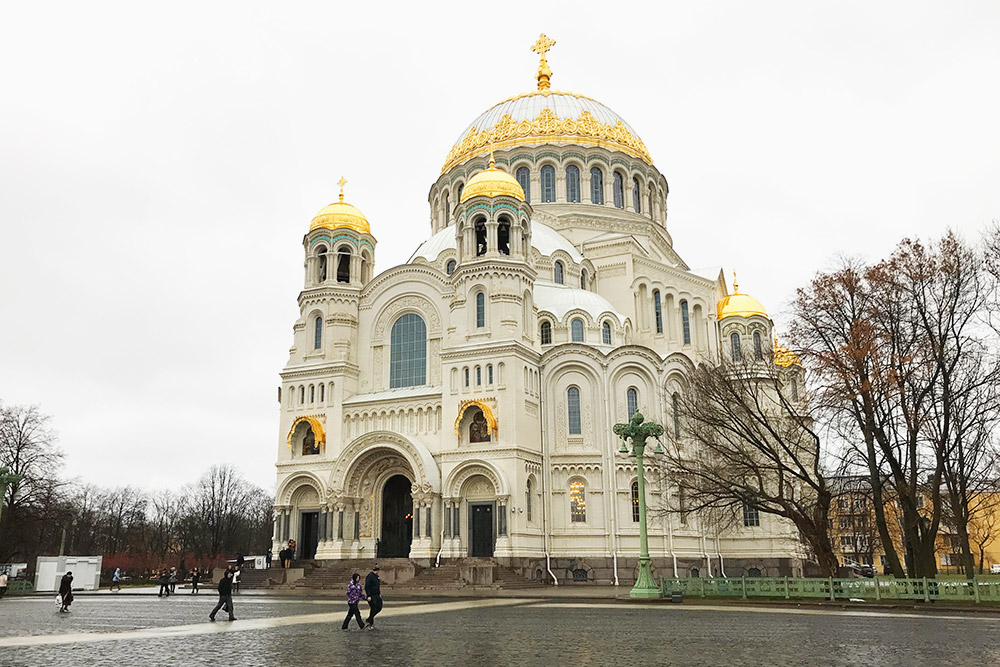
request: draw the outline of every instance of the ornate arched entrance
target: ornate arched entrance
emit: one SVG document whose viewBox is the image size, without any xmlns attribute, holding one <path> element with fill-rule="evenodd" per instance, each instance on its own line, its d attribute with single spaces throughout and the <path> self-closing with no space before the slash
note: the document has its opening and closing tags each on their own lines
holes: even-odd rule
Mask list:
<svg viewBox="0 0 1000 667">
<path fill-rule="evenodd" d="M 385 483 L 382 490 L 381 532 L 377 556 L 381 558 L 405 558 L 409 556 L 413 533 L 413 503 L 411 482 L 406 476 L 397 474 L 389 478 Z"/>
</svg>

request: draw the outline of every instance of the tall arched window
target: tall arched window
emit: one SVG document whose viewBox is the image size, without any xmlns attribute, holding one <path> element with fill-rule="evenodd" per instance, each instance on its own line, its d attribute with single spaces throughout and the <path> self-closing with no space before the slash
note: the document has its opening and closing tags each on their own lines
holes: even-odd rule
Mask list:
<svg viewBox="0 0 1000 667">
<path fill-rule="evenodd" d="M 661 295 L 659 290 L 654 290 L 653 293 L 654 310 L 656 333 L 661 334 L 663 333 L 663 325 L 662 308 Z"/>
<path fill-rule="evenodd" d="M 687 345 L 691 344 L 691 331 L 690 324 L 688 302 L 683 299 L 680 303 L 682 326 L 683 344 Z"/>
<path fill-rule="evenodd" d="M 314 321 L 314 349 L 321 349 L 322 345 L 323 325 L 323 320 L 322 316 L 317 316 Z"/>
<path fill-rule="evenodd" d="M 550 165 L 544 165 L 540 171 L 541 193 L 541 203 L 547 203 L 555 202 L 555 169 Z"/>
<path fill-rule="evenodd" d="M 477 292 L 475 299 L 476 303 L 476 324 L 477 328 L 481 328 L 485 327 L 485 294 L 482 292 Z"/>
<path fill-rule="evenodd" d="M 526 482 L 525 501 L 525 509 L 527 521 L 531 522 L 533 520 L 532 505 L 532 494 L 533 496 L 532 481 L 530 477 Z"/>
<path fill-rule="evenodd" d="M 482 256 L 486 254 L 488 246 L 488 239 L 485 218 L 480 218 L 474 222 L 474 229 L 476 249 L 476 256 Z"/>
<path fill-rule="evenodd" d="M 547 321 L 543 321 L 540 326 L 540 334 L 541 344 L 544 345 L 551 344 L 552 340 L 552 329 L 551 324 Z"/>
<path fill-rule="evenodd" d="M 492 364 L 487 365 L 487 384 L 492 385 L 494 380 L 494 372 Z"/>
<path fill-rule="evenodd" d="M 425 321 L 415 313 L 401 315 L 393 324 L 390 335 L 390 388 L 426 385 L 426 355 L 427 337 Z"/>
<path fill-rule="evenodd" d="M 328 274 L 328 266 L 327 247 L 322 245 L 317 248 L 317 282 L 325 282 Z"/>
<path fill-rule="evenodd" d="M 569 486 L 570 506 L 571 522 L 586 522 L 586 514 L 585 483 L 581 480 L 573 480 Z"/>
<path fill-rule="evenodd" d="M 562 262 L 557 260 L 554 265 L 554 272 L 553 274 L 555 284 L 564 284 L 564 266 Z"/>
<path fill-rule="evenodd" d="M 525 200 L 528 204 L 531 202 L 530 181 L 530 170 L 526 167 L 521 167 L 516 170 L 515 175 L 516 179 L 524 191 L 525 196 Z"/>
<path fill-rule="evenodd" d="M 455 270 L 457 265 L 455 260 L 448 260 L 446 267 L 446 272 L 449 276 L 453 274 Z"/>
<path fill-rule="evenodd" d="M 324 403 L 325 401 L 325 384 L 320 384 L 319 387 L 319 399 L 320 403 Z"/>
<path fill-rule="evenodd" d="M 590 185 L 591 189 L 591 201 L 593 204 L 604 205 L 604 195 L 603 172 L 599 167 L 592 167 L 590 171 L 591 177 L 591 181 Z"/>
<path fill-rule="evenodd" d="M 580 172 L 578 167 L 574 165 L 570 165 L 566 167 L 566 198 L 567 202 L 576 203 L 580 202 Z"/>
<path fill-rule="evenodd" d="M 742 353 L 740 336 L 738 332 L 734 332 L 730 335 L 731 345 L 731 352 L 733 362 L 738 362 L 742 360 Z"/>
<path fill-rule="evenodd" d="M 759 332 L 755 331 L 753 334 L 754 357 L 756 361 L 763 361 L 763 354 L 761 336 Z"/>
<path fill-rule="evenodd" d="M 627 391 L 627 412 L 626 419 L 630 420 L 634 414 L 638 411 L 638 392 L 636 388 L 630 387 Z"/>
<path fill-rule="evenodd" d="M 584 342 L 584 328 L 583 321 L 578 318 L 571 320 L 571 342 Z"/>
<path fill-rule="evenodd" d="M 580 288 L 586 290 L 587 288 L 587 273 L 586 269 L 581 269 L 580 280 Z"/>
<path fill-rule="evenodd" d="M 623 181 L 623 177 L 619 172 L 615 172 L 613 178 L 613 190 L 614 206 L 619 209 L 624 208 L 624 197 L 623 190 L 624 186 Z"/>
<path fill-rule="evenodd" d="M 799 401 L 799 396 L 798 385 L 797 381 L 794 377 L 791 381 L 791 393 L 793 401 Z"/>
<path fill-rule="evenodd" d="M 350 283 L 350 275 L 351 253 L 350 249 L 346 247 L 341 247 L 338 253 L 338 257 L 337 274 L 336 278 L 338 283 Z"/>
<path fill-rule="evenodd" d="M 567 414 L 569 434 L 574 435 L 582 434 L 581 421 L 580 391 L 578 387 L 573 386 L 568 388 L 567 393 Z"/>
<path fill-rule="evenodd" d="M 457 199 L 460 203 L 463 192 L 464 188 L 464 184 L 462 183 L 461 182 L 458 186 L 457 191 Z"/>
<path fill-rule="evenodd" d="M 638 523 L 640 520 L 639 493 L 638 486 L 638 481 L 634 480 L 631 485 L 632 516 L 633 523 Z"/>
<path fill-rule="evenodd" d="M 636 213 L 641 213 L 641 190 L 639 182 L 637 178 L 633 178 L 633 205 Z"/>
<path fill-rule="evenodd" d="M 497 229 L 497 248 L 501 255 L 510 255 L 510 223 L 509 219 L 505 217 L 501 217 Z"/>
<path fill-rule="evenodd" d="M 444 198 L 444 220 L 446 226 L 450 224 L 450 197 L 448 193 L 445 193 Z"/>
<path fill-rule="evenodd" d="M 309 403 L 311 404 L 315 402 L 316 394 L 315 389 L 315 385 L 310 385 L 309 388 Z"/>
<path fill-rule="evenodd" d="M 610 323 L 606 320 L 602 325 L 602 342 L 606 345 L 612 345 L 612 331 Z"/>
<path fill-rule="evenodd" d="M 481 366 L 476 366 L 475 369 L 476 382 L 476 386 L 482 386 L 482 370 Z"/>
<path fill-rule="evenodd" d="M 675 392 L 672 396 L 671 401 L 672 412 L 673 432 L 675 437 L 680 437 L 680 417 L 679 394 Z"/>
</svg>

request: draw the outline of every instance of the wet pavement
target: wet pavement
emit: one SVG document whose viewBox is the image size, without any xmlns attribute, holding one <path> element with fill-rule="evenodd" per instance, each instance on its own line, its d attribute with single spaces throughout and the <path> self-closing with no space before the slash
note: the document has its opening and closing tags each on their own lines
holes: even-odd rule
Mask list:
<svg viewBox="0 0 1000 667">
<path fill-rule="evenodd" d="M 235 598 L 237 622 L 207 621 L 215 596 L 182 594 L 166 599 L 144 596 L 78 596 L 70 614 L 59 614 L 50 598 L 7 598 L 0 601 L 0 663 L 3 667 L 110 665 L 310 666 L 315 665 L 709 665 L 864 665 L 868 666 L 925 665 L 1000 665 L 1000 617 L 942 612 L 935 615 L 817 609 L 785 609 L 518 599 L 388 599 L 376 631 L 339 630 L 347 606 L 338 597 L 307 599 L 260 595 Z"/>
</svg>

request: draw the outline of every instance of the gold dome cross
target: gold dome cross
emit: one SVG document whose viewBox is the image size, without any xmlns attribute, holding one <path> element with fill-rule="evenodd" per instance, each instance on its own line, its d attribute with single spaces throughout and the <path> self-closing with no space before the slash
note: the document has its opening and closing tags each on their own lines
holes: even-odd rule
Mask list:
<svg viewBox="0 0 1000 667">
<path fill-rule="evenodd" d="M 340 193 L 339 195 L 340 201 L 344 201 L 344 187 L 348 181 L 342 176 L 337 183 L 340 188 Z"/>
<path fill-rule="evenodd" d="M 556 42 L 548 37 L 542 32 L 537 41 L 530 49 L 540 55 L 540 62 L 537 74 L 538 88 L 541 91 L 548 90 L 550 86 L 550 78 L 552 73 L 547 63 L 546 54 Z"/>
</svg>

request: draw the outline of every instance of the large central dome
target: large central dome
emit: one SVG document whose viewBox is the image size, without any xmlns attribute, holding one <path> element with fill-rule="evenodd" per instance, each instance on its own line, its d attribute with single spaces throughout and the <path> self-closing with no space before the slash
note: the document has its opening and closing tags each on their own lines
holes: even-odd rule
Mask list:
<svg viewBox="0 0 1000 667">
<path fill-rule="evenodd" d="M 549 79 L 551 74 L 543 53 L 553 42 L 540 51 L 542 58 L 538 74 L 538 90 L 508 98 L 491 107 L 477 117 L 461 134 L 447 156 L 441 173 L 476 156 L 489 153 L 491 148 L 498 150 L 523 145 L 553 142 L 603 147 L 623 152 L 652 164 L 652 159 L 645 145 L 631 126 L 614 111 L 594 99 L 573 93 L 549 90 Z"/>
</svg>

